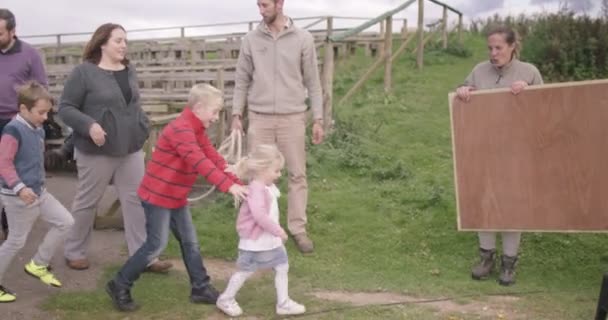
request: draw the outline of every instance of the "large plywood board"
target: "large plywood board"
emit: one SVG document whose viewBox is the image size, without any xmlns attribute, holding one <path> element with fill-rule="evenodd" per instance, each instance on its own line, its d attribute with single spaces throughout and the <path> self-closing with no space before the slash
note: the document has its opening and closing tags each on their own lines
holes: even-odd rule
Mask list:
<svg viewBox="0 0 608 320">
<path fill-rule="evenodd" d="M 525 91 L 516 96 L 507 89 L 479 91 L 473 94 L 469 102 L 460 101 L 453 93 L 449 95 L 452 130 L 453 154 L 459 230 L 498 231 L 604 232 L 608 231 L 608 80 L 599 80 L 527 87 Z"/>
</svg>

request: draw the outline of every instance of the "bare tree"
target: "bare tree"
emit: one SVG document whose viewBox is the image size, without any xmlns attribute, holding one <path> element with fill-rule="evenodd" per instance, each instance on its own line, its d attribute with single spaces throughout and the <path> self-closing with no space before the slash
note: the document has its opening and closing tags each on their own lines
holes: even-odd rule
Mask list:
<svg viewBox="0 0 608 320">
<path fill-rule="evenodd" d="M 608 20 L 608 0 L 602 0 L 601 7 L 601 16 L 604 20 Z"/>
</svg>

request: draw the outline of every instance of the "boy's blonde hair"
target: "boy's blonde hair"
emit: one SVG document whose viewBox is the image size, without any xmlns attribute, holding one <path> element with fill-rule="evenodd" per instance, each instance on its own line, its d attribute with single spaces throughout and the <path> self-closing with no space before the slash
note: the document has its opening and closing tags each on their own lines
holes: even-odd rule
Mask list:
<svg viewBox="0 0 608 320">
<path fill-rule="evenodd" d="M 54 106 L 54 99 L 49 93 L 44 86 L 35 81 L 29 81 L 24 84 L 18 87 L 17 88 L 18 102 L 18 106 L 22 105 L 26 106 L 27 110 L 31 110 L 36 104 L 40 100 L 46 100 Z"/>
<path fill-rule="evenodd" d="M 187 104 L 192 108 L 197 104 L 206 107 L 214 103 L 218 103 L 219 107 L 223 105 L 223 93 L 218 89 L 208 84 L 204 83 L 200 83 L 193 86 L 190 91 Z"/>
<path fill-rule="evenodd" d="M 235 173 L 241 180 L 250 180 L 258 173 L 269 168 L 277 162 L 281 168 L 284 166 L 285 160 L 282 154 L 275 145 L 266 144 L 262 144 L 255 147 L 253 151 L 249 153 L 250 154 L 237 162 L 235 166 Z"/>
</svg>

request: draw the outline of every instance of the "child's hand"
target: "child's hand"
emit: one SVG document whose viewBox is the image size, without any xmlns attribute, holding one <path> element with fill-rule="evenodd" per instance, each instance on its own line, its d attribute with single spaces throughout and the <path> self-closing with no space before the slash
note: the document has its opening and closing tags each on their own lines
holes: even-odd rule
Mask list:
<svg viewBox="0 0 608 320">
<path fill-rule="evenodd" d="M 283 243 L 287 242 L 288 238 L 288 236 L 286 232 L 285 233 L 284 229 L 281 229 L 281 233 L 280 237 Z"/>
<path fill-rule="evenodd" d="M 247 196 L 248 192 L 248 188 L 244 186 L 239 185 L 235 183 L 229 188 L 228 192 L 235 196 L 238 199 L 245 199 Z"/>
<path fill-rule="evenodd" d="M 28 205 L 30 205 L 36 201 L 38 197 L 37 196 L 33 191 L 31 188 L 26 187 L 21 189 L 18 193 L 19 198 L 23 201 Z"/>
</svg>

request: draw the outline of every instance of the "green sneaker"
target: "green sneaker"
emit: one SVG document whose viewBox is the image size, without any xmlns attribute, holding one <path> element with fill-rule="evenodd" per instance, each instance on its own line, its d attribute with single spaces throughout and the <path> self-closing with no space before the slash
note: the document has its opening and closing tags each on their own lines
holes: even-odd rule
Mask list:
<svg viewBox="0 0 608 320">
<path fill-rule="evenodd" d="M 0 303 L 5 303 L 12 302 L 16 300 L 16 294 L 15 294 L 11 292 L 7 289 L 0 285 Z"/>
<path fill-rule="evenodd" d="M 35 264 L 33 260 L 25 266 L 25 272 L 34 277 L 40 279 L 44 283 L 56 287 L 61 287 L 62 285 L 49 270 L 47 266 L 39 266 Z"/>
</svg>

